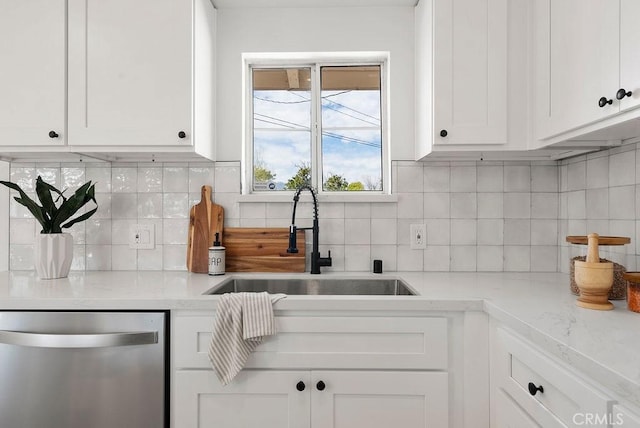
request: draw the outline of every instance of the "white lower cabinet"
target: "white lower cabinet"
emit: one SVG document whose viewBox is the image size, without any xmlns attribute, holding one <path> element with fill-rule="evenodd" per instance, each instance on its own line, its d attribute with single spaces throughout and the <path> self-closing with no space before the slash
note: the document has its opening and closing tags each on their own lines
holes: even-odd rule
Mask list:
<svg viewBox="0 0 640 428">
<path fill-rule="evenodd" d="M 457 418 L 450 406 L 455 399 L 449 385 L 460 385 L 461 381 L 452 378 L 449 351 L 458 347 L 450 342 L 450 327 L 459 323 L 463 316 L 404 316 L 275 316 L 279 334 L 267 338 L 251 355 L 245 367 L 228 386 L 222 386 L 214 373 L 206 356 L 214 319 L 211 314 L 185 311 L 172 317 L 172 428 L 285 428 L 338 428 L 343 427 L 390 428 L 440 428 L 463 426 L 450 423 L 450 414 Z M 454 386 L 459 397 L 462 392 Z"/>
<path fill-rule="evenodd" d="M 395 426 L 406 428 L 439 428 L 448 426 L 448 384 L 447 373 L 439 372 L 347 371 L 322 371 L 244 370 L 228 386 L 222 386 L 212 371 L 185 370 L 177 373 L 175 377 L 176 388 L 180 391 L 176 398 L 174 419 L 176 427 L 273 428 L 291 427 L 302 428 L 309 427 L 318 428 L 351 427 L 384 428 Z"/>
<path fill-rule="evenodd" d="M 522 336 L 492 321 L 490 331 L 491 352 L 490 359 L 490 382 L 491 426 L 495 428 L 522 427 L 533 427 L 552 428 L 584 426 L 606 428 L 618 427 L 634 428 L 639 426 L 637 418 L 632 414 L 636 411 L 616 406 L 617 397 L 603 386 L 595 382 L 586 374 L 579 372 L 554 356 L 546 353 Z"/>
</svg>

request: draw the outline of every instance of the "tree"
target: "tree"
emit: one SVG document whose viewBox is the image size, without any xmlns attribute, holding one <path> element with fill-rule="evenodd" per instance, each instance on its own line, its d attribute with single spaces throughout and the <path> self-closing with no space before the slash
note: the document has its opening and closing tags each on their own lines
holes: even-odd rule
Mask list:
<svg viewBox="0 0 640 428">
<path fill-rule="evenodd" d="M 324 185 L 324 189 L 327 191 L 342 191 L 346 190 L 349 184 L 345 178 L 340 175 L 336 174 L 331 174 L 325 182 Z"/>
<path fill-rule="evenodd" d="M 346 190 L 351 191 L 361 191 L 365 190 L 365 188 L 363 184 L 361 182 L 357 181 L 356 182 L 352 182 L 348 185 Z"/>
<path fill-rule="evenodd" d="M 365 181 L 364 185 L 367 190 L 381 190 L 382 188 L 382 180 L 380 177 L 374 178 L 370 176 L 366 176 L 364 180 Z"/>
<path fill-rule="evenodd" d="M 287 181 L 285 187 L 286 190 L 295 190 L 304 185 L 311 185 L 311 168 L 309 164 L 303 162 L 295 166 L 299 168 L 298 169 L 297 173 L 291 178 Z"/>
<path fill-rule="evenodd" d="M 259 183 L 266 183 L 271 181 L 277 176 L 272 171 L 261 165 L 255 165 L 254 168 L 254 182 Z"/>
</svg>

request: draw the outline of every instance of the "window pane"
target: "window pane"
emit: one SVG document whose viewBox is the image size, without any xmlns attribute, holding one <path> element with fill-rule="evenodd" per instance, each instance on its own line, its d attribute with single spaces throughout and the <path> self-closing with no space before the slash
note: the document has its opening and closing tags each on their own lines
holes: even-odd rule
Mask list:
<svg viewBox="0 0 640 428">
<path fill-rule="evenodd" d="M 380 66 L 334 66 L 321 68 L 322 126 L 322 168 L 323 190 L 328 191 L 350 190 L 361 191 L 382 190 L 382 144 L 381 111 Z"/>
<path fill-rule="evenodd" d="M 294 188 L 310 177 L 309 167 L 311 163 L 311 111 L 310 68 L 274 68 L 272 69 L 253 69 L 253 190 L 286 190 Z"/>
</svg>

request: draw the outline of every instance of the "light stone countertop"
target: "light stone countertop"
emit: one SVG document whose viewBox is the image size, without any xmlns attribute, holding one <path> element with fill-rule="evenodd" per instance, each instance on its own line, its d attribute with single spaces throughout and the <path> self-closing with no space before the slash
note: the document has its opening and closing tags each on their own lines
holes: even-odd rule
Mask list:
<svg viewBox="0 0 640 428">
<path fill-rule="evenodd" d="M 484 311 L 529 339 L 542 349 L 592 377 L 596 381 L 636 406 L 640 406 L 640 313 L 628 312 L 625 301 L 614 301 L 615 309 L 611 311 L 597 311 L 580 308 L 575 305 L 575 297 L 570 293 L 568 275 L 559 273 L 451 273 L 391 272 L 382 276 L 403 279 L 421 295 L 417 296 L 290 296 L 276 303 L 275 311 L 420 311 Z M 0 272 L 0 310 L 78 310 L 123 309 L 215 310 L 218 296 L 202 296 L 205 292 L 232 275 L 212 276 L 182 272 L 159 271 L 155 272 L 128 271 L 72 272 L 67 279 L 39 280 L 32 271 Z M 322 276 L 367 278 L 381 276 L 367 273 L 340 273 L 322 273 Z M 308 274 L 237 274 L 243 276 L 312 277 Z"/>
</svg>

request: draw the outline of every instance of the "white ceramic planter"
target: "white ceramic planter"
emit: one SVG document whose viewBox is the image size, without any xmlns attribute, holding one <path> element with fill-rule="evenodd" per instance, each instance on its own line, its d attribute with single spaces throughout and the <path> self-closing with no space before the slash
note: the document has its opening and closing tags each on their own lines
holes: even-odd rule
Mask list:
<svg viewBox="0 0 640 428">
<path fill-rule="evenodd" d="M 36 270 L 39 278 L 44 279 L 67 278 L 73 258 L 73 238 L 71 234 L 67 233 L 57 233 L 55 234 L 37 234 L 35 241 L 35 254 L 34 261 Z"/>
</svg>

